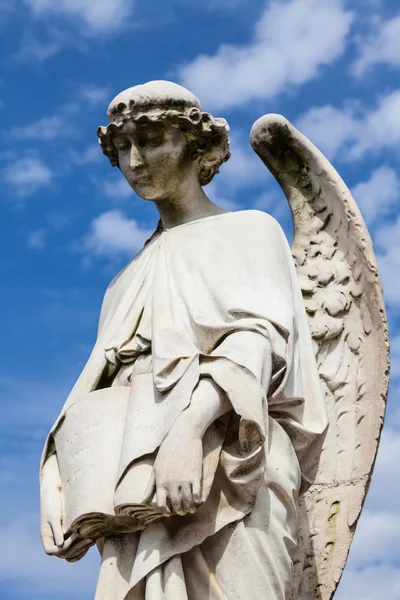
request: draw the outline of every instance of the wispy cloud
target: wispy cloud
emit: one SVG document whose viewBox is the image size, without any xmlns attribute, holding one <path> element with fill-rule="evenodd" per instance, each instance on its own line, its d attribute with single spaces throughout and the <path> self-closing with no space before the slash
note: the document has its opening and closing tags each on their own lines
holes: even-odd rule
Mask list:
<svg viewBox="0 0 400 600">
<path fill-rule="evenodd" d="M 392 564 L 378 564 L 358 569 L 352 569 L 349 564 L 345 569 L 343 579 L 335 596 L 335 600 L 377 600 L 377 598 L 383 598 L 386 600 L 397 600 L 400 596 L 400 568 Z"/>
<path fill-rule="evenodd" d="M 89 106 L 96 106 L 106 101 L 108 97 L 108 89 L 106 86 L 102 86 L 94 84 L 87 84 L 82 86 L 75 91 L 76 96 L 78 101 L 80 100 L 89 104 Z"/>
<path fill-rule="evenodd" d="M 90 164 L 96 163 L 105 159 L 100 148 L 98 144 L 90 144 L 81 150 L 77 151 L 71 148 L 69 152 L 71 159 L 74 164 L 84 166 Z"/>
<path fill-rule="evenodd" d="M 83 33 L 91 35 L 96 34 L 105 34 L 116 31 L 126 24 L 127 19 L 131 18 L 133 11 L 133 0 L 114 0 L 111 2 L 108 0 L 59 0 L 55 3 L 54 0 L 25 0 L 25 3 L 31 8 L 33 15 L 37 18 L 51 18 L 68 19 L 79 27 Z"/>
<path fill-rule="evenodd" d="M 134 219 L 130 219 L 118 210 L 112 210 L 103 213 L 94 219 L 90 225 L 89 231 L 83 241 L 84 248 L 95 256 L 101 256 L 112 258 L 122 255 L 131 257 L 142 248 L 145 241 L 152 233 L 152 229 L 145 228 L 139 225 Z"/>
<path fill-rule="evenodd" d="M 106 101 L 107 95 L 107 88 L 90 84 L 86 84 L 78 87 L 74 90 L 69 100 L 60 105 L 57 113 L 49 116 L 44 116 L 25 125 L 20 125 L 12 127 L 6 134 L 9 141 L 17 140 L 29 140 L 51 142 L 57 140 L 76 136 L 79 130 L 77 121 L 85 109 L 96 107 L 101 103 Z"/>
<path fill-rule="evenodd" d="M 206 10 L 211 11 L 231 11 L 240 10 L 242 6 L 246 4 L 248 0 L 231 0 L 227 3 L 226 0 L 203 0 L 201 4 L 194 4 L 193 9 L 202 11 Z M 173 3 L 179 5 L 183 6 L 187 5 L 187 0 L 172 0 Z"/>
<path fill-rule="evenodd" d="M 41 159 L 37 157 L 27 157 L 16 160 L 3 169 L 2 174 L 3 180 L 12 187 L 19 197 L 25 197 L 34 193 L 39 189 L 47 186 L 53 181 L 54 173 L 52 169 Z"/>
<path fill-rule="evenodd" d="M 400 378 L 400 335 L 396 335 L 398 336 L 392 338 L 390 343 L 391 353 L 391 373 L 392 377 L 396 377 Z"/>
<path fill-rule="evenodd" d="M 312 108 L 306 113 L 299 117 L 296 124 L 330 159 L 347 160 L 356 160 L 362 158 L 367 152 L 375 154 L 384 149 L 396 148 L 400 146 L 400 88 L 380 98 L 376 107 L 368 109 L 357 102 L 348 101 L 341 107 L 330 105 Z"/>
<path fill-rule="evenodd" d="M 0 398 L 2 407 L 2 417 L 0 425 L 0 486 L 7 492 L 0 496 L 0 581 L 2 598 L 24 599 L 34 594 L 40 599 L 53 600 L 55 595 L 62 600 L 66 600 L 72 596 L 78 600 L 83 600 L 93 595 L 99 560 L 96 551 L 89 553 L 87 559 L 75 565 L 45 555 L 41 543 L 39 533 L 38 471 L 41 452 L 46 435 L 68 393 L 72 382 L 64 380 L 62 375 L 52 378 L 48 372 L 43 378 L 19 380 L 12 375 L 0 376 Z"/>
<path fill-rule="evenodd" d="M 400 521 L 398 509 L 398 496 L 400 492 L 400 477 L 398 467 L 398 458 L 400 451 L 400 441 L 399 430 L 394 428 L 390 420 L 384 429 L 371 488 L 367 498 L 366 505 L 360 520 L 350 554 L 350 558 L 337 593 L 338 600 L 375 600 L 380 597 L 390 600 L 397 600 L 400 596 L 400 570 L 398 566 L 398 538 L 400 531 Z"/>
<path fill-rule="evenodd" d="M 379 268 L 383 283 L 383 287 L 386 301 L 394 310 L 399 311 L 400 305 L 400 281 L 399 277 L 400 267 L 400 215 L 392 221 L 385 223 L 378 227 L 374 236 L 374 240 L 377 250 Z"/>
<path fill-rule="evenodd" d="M 37 250 L 41 250 L 46 247 L 46 243 L 47 229 L 41 228 L 34 231 L 28 236 L 27 243 L 28 247 Z"/>
<path fill-rule="evenodd" d="M 59 114 L 48 117 L 43 117 L 24 126 L 16 126 L 11 129 L 8 137 L 17 140 L 52 141 L 61 137 L 64 138 L 76 134 L 76 131 L 71 127 L 67 127 L 67 115 L 63 114 Z"/>
<path fill-rule="evenodd" d="M 133 196 L 134 192 L 127 182 L 125 178 L 119 173 L 114 177 L 110 177 L 103 181 L 98 183 L 98 187 L 102 194 L 107 197 L 113 200 L 123 200 Z M 102 160 L 106 160 L 104 156 Z"/>
<path fill-rule="evenodd" d="M 267 179 L 268 175 L 268 170 L 253 151 L 249 143 L 248 137 L 232 132 L 230 145 L 231 151 L 231 156 L 229 160 L 220 167 L 220 173 L 214 179 L 217 186 L 226 188 L 230 190 L 237 190 L 244 187 L 250 187 L 259 184 Z"/>
<path fill-rule="evenodd" d="M 400 178 L 394 169 L 385 165 L 375 169 L 368 180 L 360 182 L 352 188 L 352 193 L 363 215 L 365 221 L 370 225 L 388 215 L 396 206 L 400 199 Z"/>
<path fill-rule="evenodd" d="M 359 55 L 352 66 L 352 72 L 358 77 L 360 77 L 373 67 L 381 64 L 385 64 L 394 67 L 400 67 L 400 13 L 394 17 L 388 20 L 384 21 L 378 17 L 371 21 L 371 30 L 359 40 Z"/>
<path fill-rule="evenodd" d="M 314 78 L 319 73 L 320 67 L 333 63 L 344 51 L 353 18 L 352 13 L 344 8 L 344 4 L 339 0 L 290 0 L 268 2 L 267 6 L 255 26 L 252 38 L 248 45 L 222 45 L 214 56 L 200 55 L 188 64 L 181 67 L 178 73 L 182 83 L 200 96 L 204 106 L 214 109 L 223 109 L 245 104 L 250 101 L 274 97 L 291 87 L 301 85 Z"/>
<path fill-rule="evenodd" d="M 332 105 L 326 105 L 319 107 L 313 107 L 297 119 L 296 126 L 331 160 L 337 157 L 345 146 L 353 141 L 360 133 L 360 125 L 356 119 L 354 107 L 352 106 L 340 108 Z"/>
<path fill-rule="evenodd" d="M 26 32 L 22 37 L 18 51 L 13 56 L 11 61 L 17 64 L 22 63 L 28 63 L 34 65 L 40 64 L 57 54 L 62 49 L 62 43 L 60 39 L 60 34 L 52 36 L 47 40 L 38 37 L 31 32 Z"/>
<path fill-rule="evenodd" d="M 23 514 L 11 522 L 2 524 L 0 535 L 0 577 L 3 597 L 26 598 L 31 596 L 32 586 L 38 597 L 48 600 L 53 600 L 57 588 L 57 598 L 65 600 L 72 597 L 78 600 L 83 600 L 94 595 L 96 570 L 98 569 L 99 558 L 96 554 L 96 549 L 92 550 L 87 557 L 77 564 L 69 564 L 65 561 L 45 555 L 40 540 L 38 530 L 39 514 Z M 32 498 L 27 499 L 32 502 Z"/>
</svg>

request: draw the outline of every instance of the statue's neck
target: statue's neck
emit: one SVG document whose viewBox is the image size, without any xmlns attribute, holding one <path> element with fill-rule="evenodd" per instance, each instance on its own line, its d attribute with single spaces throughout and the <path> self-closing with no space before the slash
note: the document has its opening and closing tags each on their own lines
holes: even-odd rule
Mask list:
<svg viewBox="0 0 400 600">
<path fill-rule="evenodd" d="M 163 200 L 156 200 L 155 203 L 159 212 L 163 228 L 168 229 L 202 218 L 229 212 L 213 203 L 207 196 L 200 185 L 186 189 L 185 193 L 181 194 L 177 197 Z"/>
</svg>

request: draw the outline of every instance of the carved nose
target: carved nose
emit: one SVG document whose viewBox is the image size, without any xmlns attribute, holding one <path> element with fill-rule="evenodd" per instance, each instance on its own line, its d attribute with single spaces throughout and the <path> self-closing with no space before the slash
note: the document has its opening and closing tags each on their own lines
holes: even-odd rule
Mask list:
<svg viewBox="0 0 400 600">
<path fill-rule="evenodd" d="M 131 148 L 130 157 L 130 167 L 133 169 L 137 168 L 143 165 L 143 160 L 141 155 L 136 146 L 132 144 Z"/>
</svg>

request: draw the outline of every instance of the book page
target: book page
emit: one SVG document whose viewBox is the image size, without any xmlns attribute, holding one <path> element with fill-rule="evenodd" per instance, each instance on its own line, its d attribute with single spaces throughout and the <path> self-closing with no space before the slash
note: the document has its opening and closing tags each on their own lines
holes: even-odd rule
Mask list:
<svg viewBox="0 0 400 600">
<path fill-rule="evenodd" d="M 88 513 L 102 513 L 114 515 L 114 494 L 125 424 L 130 387 L 111 387 L 92 392 L 68 408 L 63 422 L 54 435 L 55 444 L 61 479 L 64 513 L 63 529 L 66 533 L 74 520 Z"/>
</svg>

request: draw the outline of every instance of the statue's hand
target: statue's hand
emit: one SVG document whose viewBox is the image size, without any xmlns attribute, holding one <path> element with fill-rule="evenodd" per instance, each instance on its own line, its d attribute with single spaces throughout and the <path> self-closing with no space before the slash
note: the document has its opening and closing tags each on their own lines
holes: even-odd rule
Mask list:
<svg viewBox="0 0 400 600">
<path fill-rule="evenodd" d="M 52 455 L 45 463 L 42 470 L 40 501 L 41 523 L 41 536 L 43 545 L 46 553 L 50 555 L 58 555 L 62 549 L 64 542 L 64 536 L 62 526 L 62 520 L 63 516 L 62 509 L 61 482 L 56 455 Z"/>
<path fill-rule="evenodd" d="M 155 461 L 154 470 L 157 506 L 167 513 L 172 512 L 182 516 L 188 513 L 194 513 L 201 502 L 201 486 L 203 449 L 201 437 L 195 434 L 191 428 L 180 426 L 178 420 L 162 443 Z"/>
<path fill-rule="evenodd" d="M 70 562 L 75 562 L 84 556 L 88 550 L 95 542 L 90 539 L 81 539 L 78 534 L 73 534 L 65 540 L 62 526 L 63 514 L 60 474 L 56 455 L 52 455 L 45 463 L 42 470 L 42 474 L 40 492 L 41 527 L 40 528 L 42 541 L 45 551 L 48 555 L 57 556 L 65 559 Z"/>
</svg>

